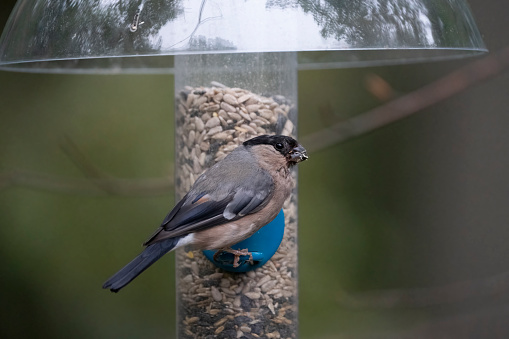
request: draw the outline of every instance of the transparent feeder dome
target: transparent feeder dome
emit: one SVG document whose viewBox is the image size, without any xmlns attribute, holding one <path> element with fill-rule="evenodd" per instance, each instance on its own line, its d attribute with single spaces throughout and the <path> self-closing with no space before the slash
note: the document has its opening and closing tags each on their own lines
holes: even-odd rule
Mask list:
<svg viewBox="0 0 509 339">
<path fill-rule="evenodd" d="M 322 0 L 318 1 L 292 0 L 211 0 L 149 0 L 127 1 L 101 0 L 19 0 L 11 14 L 0 41 L 0 69 L 39 72 L 62 72 L 97 73 L 108 72 L 139 73 L 166 73 L 174 71 L 173 56 L 195 54 L 274 52 L 298 52 L 298 69 L 351 67 L 423 61 L 476 55 L 486 50 L 467 3 L 461 0 Z"/>
</svg>

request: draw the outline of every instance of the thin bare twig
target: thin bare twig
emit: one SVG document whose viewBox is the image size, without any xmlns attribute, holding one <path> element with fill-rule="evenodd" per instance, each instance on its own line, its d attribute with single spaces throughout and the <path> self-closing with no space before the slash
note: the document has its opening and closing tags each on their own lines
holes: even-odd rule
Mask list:
<svg viewBox="0 0 509 339">
<path fill-rule="evenodd" d="M 87 156 L 83 153 L 72 139 L 67 135 L 65 135 L 60 139 L 59 144 L 60 148 L 73 162 L 86 176 L 93 178 L 111 178 L 111 176 L 101 170 L 93 164 Z"/>
<path fill-rule="evenodd" d="M 112 177 L 95 166 L 70 137 L 66 135 L 59 142 L 60 148 L 84 174 L 87 178 L 68 178 L 41 173 L 22 170 L 11 170 L 0 173 L 0 190 L 10 187 L 21 187 L 53 192 L 84 195 L 89 196 L 105 196 L 110 195 L 140 197 L 138 196 L 154 196 L 167 194 L 173 187 L 173 175 L 163 178 L 125 179 Z"/>
<path fill-rule="evenodd" d="M 92 163 L 89 158 L 85 155 L 68 135 L 64 135 L 64 136 L 59 143 L 61 149 L 87 177 L 95 179 L 103 179 L 101 180 L 96 180 L 92 183 L 106 193 L 115 195 L 119 188 L 113 181 L 107 179 L 113 179 L 113 177 L 102 171 Z"/>
<path fill-rule="evenodd" d="M 173 187 L 173 180 L 171 175 L 167 178 L 135 179 L 105 178 L 69 178 L 30 171 L 18 170 L 12 170 L 0 173 L 0 190 L 12 187 L 20 187 L 45 191 L 69 194 L 76 194 L 90 196 L 102 196 L 113 195 L 130 197 L 153 196 L 164 195 L 169 193 Z"/>
</svg>

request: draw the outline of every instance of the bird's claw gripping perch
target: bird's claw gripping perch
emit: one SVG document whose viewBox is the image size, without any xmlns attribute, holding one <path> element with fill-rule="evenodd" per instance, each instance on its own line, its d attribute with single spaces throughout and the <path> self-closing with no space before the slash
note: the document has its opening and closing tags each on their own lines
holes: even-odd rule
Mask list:
<svg viewBox="0 0 509 339">
<path fill-rule="evenodd" d="M 233 266 L 235 268 L 236 268 L 241 265 L 239 264 L 240 256 L 249 256 L 249 264 L 254 265 L 253 257 L 251 252 L 248 251 L 248 249 L 237 250 L 230 248 L 224 248 L 219 250 L 215 253 L 213 257 L 214 261 L 219 262 L 218 258 L 220 254 L 224 252 L 229 253 L 234 255 Z"/>
</svg>

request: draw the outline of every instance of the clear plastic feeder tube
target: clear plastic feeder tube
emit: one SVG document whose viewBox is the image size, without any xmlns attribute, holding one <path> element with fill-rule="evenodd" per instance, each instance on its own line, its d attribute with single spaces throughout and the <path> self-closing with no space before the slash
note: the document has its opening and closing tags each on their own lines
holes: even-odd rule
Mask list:
<svg viewBox="0 0 509 339">
<path fill-rule="evenodd" d="M 290 52 L 280 53 L 255 53 L 188 55 L 175 57 L 176 125 L 176 194 L 178 199 L 182 198 L 199 175 L 247 139 L 264 134 L 282 134 L 296 136 L 297 109 L 297 54 Z M 283 240 L 276 254 L 263 266 L 247 273 L 231 273 L 218 268 L 205 257 L 201 251 L 188 252 L 180 249 L 176 254 L 177 304 L 177 328 L 179 338 L 213 337 L 222 338 L 237 338 L 249 333 L 264 337 L 297 338 L 297 197 L 295 189 L 291 197 L 284 205 L 285 229 Z"/>
</svg>

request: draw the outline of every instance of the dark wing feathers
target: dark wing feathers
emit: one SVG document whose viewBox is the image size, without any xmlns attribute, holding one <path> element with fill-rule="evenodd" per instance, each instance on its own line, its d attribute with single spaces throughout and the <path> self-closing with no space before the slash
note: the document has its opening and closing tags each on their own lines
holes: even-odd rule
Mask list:
<svg viewBox="0 0 509 339">
<path fill-rule="evenodd" d="M 201 194 L 196 198 L 192 198 L 187 195 L 181 200 L 164 220 L 160 227 L 156 231 L 143 245 L 149 245 L 164 239 L 175 237 L 205 228 L 214 226 L 225 222 L 222 212 L 231 199 L 224 199 L 220 201 L 207 200 L 203 199 L 201 203 L 197 201 L 206 194 Z"/>
<path fill-rule="evenodd" d="M 208 187 L 203 191 L 198 191 L 199 187 L 194 187 L 175 207 L 167 216 L 160 227 L 145 244 L 146 246 L 167 238 L 172 238 L 201 230 L 237 219 L 243 216 L 256 212 L 265 206 L 271 198 L 273 191 L 273 181 L 269 174 L 263 171 L 258 171 L 254 173 L 250 173 L 250 177 L 240 185 L 231 182 L 224 184 L 220 187 L 221 183 L 217 182 L 218 187 Z M 218 194 L 222 198 L 215 198 Z"/>
<path fill-rule="evenodd" d="M 117 292 L 125 286 L 165 254 L 174 248 L 178 244 L 179 238 L 172 239 L 168 239 L 165 241 L 158 242 L 149 246 L 138 256 L 104 283 L 103 288 L 109 288 L 113 292 Z"/>
<path fill-rule="evenodd" d="M 237 213 L 238 217 L 241 217 L 255 212 L 259 210 L 264 207 L 267 203 L 269 199 L 267 199 L 267 195 L 268 196 L 270 192 L 266 191 L 262 191 L 252 196 L 250 201 L 244 207 L 244 208 Z"/>
<path fill-rule="evenodd" d="M 161 227 L 169 223 L 180 210 L 182 206 L 187 200 L 188 194 L 186 194 L 177 204 L 168 214 L 165 218 L 161 224 Z"/>
<path fill-rule="evenodd" d="M 142 244 L 145 246 L 147 246 L 156 241 L 156 239 L 160 233 L 160 232 L 164 230 L 164 226 L 171 221 L 176 214 L 181 208 L 185 201 L 186 201 L 187 195 L 184 198 L 180 200 L 177 204 L 168 214 L 163 221 L 160 227 Z"/>
<path fill-rule="evenodd" d="M 224 210 L 223 215 L 226 219 L 231 220 L 237 217 L 237 215 L 242 209 L 248 205 L 254 196 L 253 191 L 240 190 L 236 192 L 233 198 L 228 204 Z"/>
<path fill-rule="evenodd" d="M 209 200 L 202 203 L 197 203 L 186 205 L 184 205 L 171 221 L 164 227 L 166 231 L 170 231 L 178 229 L 182 226 L 195 223 L 201 222 L 220 215 L 221 217 L 223 211 L 228 204 L 231 198 L 227 198 L 220 201 Z"/>
<path fill-rule="evenodd" d="M 231 220 L 244 216 L 248 214 L 253 213 L 257 210 L 257 207 L 262 207 L 266 204 L 263 204 L 270 192 L 267 190 L 263 190 L 256 192 L 250 190 L 246 190 L 242 189 L 237 191 L 234 197 L 230 203 L 226 207 L 223 214 L 226 219 Z"/>
<path fill-rule="evenodd" d="M 218 225 L 225 223 L 225 219 L 220 215 L 216 215 L 216 216 L 197 222 L 186 224 L 181 226 L 176 229 L 170 231 L 162 230 L 165 232 L 161 232 L 159 236 L 154 239 L 154 242 L 156 242 L 163 239 L 184 236 L 190 233 L 199 231 L 213 226 Z"/>
</svg>

